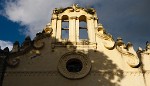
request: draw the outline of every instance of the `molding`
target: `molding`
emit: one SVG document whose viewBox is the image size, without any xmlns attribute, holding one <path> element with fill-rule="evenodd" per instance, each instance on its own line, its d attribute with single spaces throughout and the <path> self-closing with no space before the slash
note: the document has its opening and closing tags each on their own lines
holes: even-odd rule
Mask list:
<svg viewBox="0 0 150 86">
<path fill-rule="evenodd" d="M 5 74 L 5 76 L 16 76 L 14 77 L 20 76 L 18 77 L 23 76 L 30 76 L 28 77 L 33 76 L 45 76 L 43 75 L 50 76 L 59 76 L 60 75 L 58 71 L 14 71 L 16 72 L 10 71 L 6 71 Z"/>
<path fill-rule="evenodd" d="M 23 76 L 30 76 L 28 77 L 33 76 L 60 76 L 59 71 L 6 71 L 5 73 L 5 77 L 9 77 L 13 76 L 17 77 L 18 75 L 18 77 Z M 122 77 L 127 76 L 136 76 L 134 77 L 139 76 L 143 75 L 142 76 L 144 75 L 142 74 L 149 75 L 150 75 L 150 72 L 148 71 L 143 72 L 139 71 L 126 71 L 118 70 L 118 72 L 110 71 L 102 71 L 104 72 L 100 71 L 94 71 L 90 70 L 92 71 L 88 74 L 91 76 L 99 76 L 100 74 L 100 76 L 104 74 L 110 74 L 117 75 L 121 75 Z"/>
</svg>

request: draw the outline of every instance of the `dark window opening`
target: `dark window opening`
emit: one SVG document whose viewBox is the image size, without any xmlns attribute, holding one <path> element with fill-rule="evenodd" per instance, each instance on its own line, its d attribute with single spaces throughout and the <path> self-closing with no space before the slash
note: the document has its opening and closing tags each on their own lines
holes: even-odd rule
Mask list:
<svg viewBox="0 0 150 86">
<path fill-rule="evenodd" d="M 67 61 L 66 66 L 67 70 L 70 72 L 80 72 L 81 71 L 83 66 L 82 62 L 78 59 L 71 59 Z"/>
<path fill-rule="evenodd" d="M 83 15 L 79 17 L 79 39 L 88 39 L 88 32 L 87 25 L 86 16 Z"/>
<path fill-rule="evenodd" d="M 61 34 L 62 32 L 61 38 L 64 39 L 69 39 L 69 22 L 67 14 L 66 16 L 65 14 L 62 18 L 62 25 Z"/>
</svg>

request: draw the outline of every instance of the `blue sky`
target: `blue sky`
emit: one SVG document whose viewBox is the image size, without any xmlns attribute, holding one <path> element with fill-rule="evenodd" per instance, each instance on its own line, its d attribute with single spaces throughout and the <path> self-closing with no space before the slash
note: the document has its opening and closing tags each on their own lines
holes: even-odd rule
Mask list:
<svg viewBox="0 0 150 86">
<path fill-rule="evenodd" d="M 22 41 L 24 37 L 24 35 L 20 33 L 19 29 L 22 27 L 17 23 L 11 21 L 6 18 L 7 17 L 0 16 L 0 29 L 1 27 L 0 32 L 0 38 L 1 40 L 10 41 L 12 42 L 16 40 Z"/>
<path fill-rule="evenodd" d="M 17 39 L 21 44 L 27 35 L 31 36 L 31 38 L 34 38 L 35 34 L 43 29 L 46 24 L 51 21 L 50 20 L 52 11 L 54 8 L 65 7 L 72 5 L 73 3 L 77 3 L 80 5 L 78 6 L 87 7 L 92 7 L 96 9 L 99 20 L 99 23 L 102 23 L 107 32 L 113 35 L 114 40 L 118 37 L 122 37 L 124 42 L 127 43 L 128 41 L 132 43 L 133 44 L 135 49 L 137 49 L 140 45 L 140 47 L 145 48 L 145 45 L 146 41 L 150 41 L 150 9 L 149 11 L 150 5 L 149 6 L 150 2 L 149 0 L 0 0 L 0 44 L 1 48 L 8 46 L 11 48 L 13 41 L 14 43 Z"/>
</svg>

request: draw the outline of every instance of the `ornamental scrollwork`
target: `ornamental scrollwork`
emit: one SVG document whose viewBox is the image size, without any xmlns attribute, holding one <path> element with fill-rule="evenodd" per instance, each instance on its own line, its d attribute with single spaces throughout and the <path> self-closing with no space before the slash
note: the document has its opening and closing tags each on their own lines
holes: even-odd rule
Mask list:
<svg viewBox="0 0 150 86">
<path fill-rule="evenodd" d="M 137 67 L 140 63 L 140 61 L 136 53 L 133 48 L 132 44 L 130 43 L 129 43 L 126 45 L 124 44 L 121 38 L 118 38 L 116 44 L 115 43 L 116 48 L 122 55 L 123 56 L 127 57 L 125 59 L 128 65 L 132 67 Z"/>
<path fill-rule="evenodd" d="M 102 24 L 98 24 L 97 31 L 96 31 L 98 36 L 105 40 L 112 41 L 113 41 L 112 35 L 107 33 L 103 27 Z"/>
<path fill-rule="evenodd" d="M 44 29 L 44 31 L 47 35 L 48 34 L 52 35 L 53 29 L 52 30 L 52 26 L 49 22 Z"/>
<path fill-rule="evenodd" d="M 8 65 L 8 66 L 12 67 L 16 67 L 20 62 L 20 58 L 18 57 L 12 58 L 14 57 L 9 57 L 6 61 Z"/>
<path fill-rule="evenodd" d="M 44 47 L 44 42 L 43 42 L 40 40 L 34 40 L 33 43 L 33 47 L 36 49 L 40 49 Z"/>
<path fill-rule="evenodd" d="M 98 24 L 97 30 L 96 33 L 97 31 L 97 36 L 101 38 L 102 40 L 103 38 L 103 41 L 104 47 L 110 50 L 114 49 L 115 43 L 113 39 L 112 35 L 111 35 L 107 33 L 106 32 L 103 27 L 102 24 Z"/>
<path fill-rule="evenodd" d="M 114 41 L 111 41 L 107 42 L 103 42 L 105 48 L 109 50 L 113 50 L 115 47 L 115 42 Z"/>
</svg>

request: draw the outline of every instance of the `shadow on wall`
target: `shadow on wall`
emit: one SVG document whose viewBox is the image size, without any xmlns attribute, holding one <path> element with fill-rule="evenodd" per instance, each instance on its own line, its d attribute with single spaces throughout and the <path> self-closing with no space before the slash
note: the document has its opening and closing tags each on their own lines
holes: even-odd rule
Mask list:
<svg viewBox="0 0 150 86">
<path fill-rule="evenodd" d="M 72 84 L 72 86 L 78 86 L 78 85 L 80 86 L 80 83 L 85 82 L 87 82 L 82 86 L 86 85 L 85 86 L 89 85 L 87 86 L 94 86 L 92 85 L 97 86 L 121 86 L 120 83 L 121 81 L 124 77 L 123 70 L 119 69 L 120 68 L 116 65 L 118 64 L 112 63 L 114 62 L 110 59 L 108 59 L 112 57 L 109 57 L 103 53 L 98 51 L 99 50 L 90 49 L 87 51 L 77 50 L 77 47 L 73 44 L 70 42 L 65 42 L 65 44 L 68 51 L 69 52 L 79 52 L 84 53 L 89 59 L 90 57 L 91 66 L 92 64 L 89 74 L 83 78 L 79 79 L 75 79 Z M 74 49 L 75 50 L 70 51 L 69 47 L 68 49 L 67 46 L 67 45 L 71 45 Z M 83 44 L 84 46 L 84 41 Z M 121 62 L 121 59 L 120 60 Z M 79 68 L 80 70 L 80 67 Z"/>
<path fill-rule="evenodd" d="M 99 85 L 100 86 L 120 86 L 119 82 L 124 78 L 123 71 L 124 70 L 119 69 L 117 65 L 113 63 L 113 61 L 108 58 L 112 58 L 111 57 L 107 57 L 104 53 L 97 51 L 96 52 L 93 50 L 89 50 L 88 53 L 91 58 L 90 57 L 92 64 L 91 74 L 95 76 L 96 77 L 92 79 L 95 80 Z"/>
</svg>

